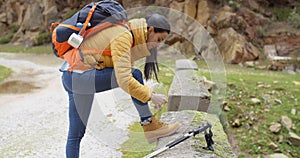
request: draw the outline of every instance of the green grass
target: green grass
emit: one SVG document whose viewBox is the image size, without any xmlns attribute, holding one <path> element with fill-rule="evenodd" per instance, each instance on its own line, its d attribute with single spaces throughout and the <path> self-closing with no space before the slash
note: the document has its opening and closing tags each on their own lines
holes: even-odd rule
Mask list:
<svg viewBox="0 0 300 158">
<path fill-rule="evenodd" d="M 300 85 L 296 85 L 294 82 L 300 82 L 300 74 L 295 74 L 293 75 L 283 72 L 260 70 L 253 68 L 247 68 L 236 65 L 226 65 L 227 86 L 225 99 L 231 110 L 223 113 L 226 121 L 223 125 L 229 137 L 233 137 L 234 143 L 237 148 L 235 150 L 238 157 L 262 157 L 276 152 L 268 145 L 272 142 L 278 145 L 278 149 L 284 154 L 291 157 L 300 157 L 300 152 L 299 147 L 292 146 L 288 144 L 288 131 L 284 126 L 278 134 L 273 134 L 269 129 L 272 122 L 279 122 L 282 115 L 283 116 L 287 116 L 292 119 L 292 121 L 295 127 L 300 127 L 300 119 L 299 114 L 294 115 L 290 113 L 293 108 L 299 113 L 300 109 L 299 105 L 300 95 Z M 162 84 L 167 84 L 163 86 L 169 87 L 173 78 L 167 75 L 171 70 L 167 68 L 162 68 L 159 77 Z M 156 148 L 153 145 L 153 150 L 142 152 L 133 152 L 123 151 L 123 157 L 142 157 L 150 153 Z M 122 148 L 130 149 L 132 151 L 137 151 L 142 143 L 134 139 L 134 135 L 131 135 L 129 141 L 123 144 L 135 144 L 130 147 L 127 146 Z M 205 62 L 197 62 L 198 66 L 200 69 L 200 73 L 210 80 L 210 73 Z M 129 127 L 130 131 L 143 130 L 137 122 L 135 124 Z M 239 119 L 241 125 L 237 127 L 232 126 L 232 122 L 236 119 Z M 260 100 L 261 104 L 254 104 L 251 100 L 252 98 L 256 98 Z M 300 134 L 300 128 L 290 129 L 299 136 Z M 280 142 L 277 142 L 282 135 L 284 141 Z M 278 103 L 279 99 L 282 103 Z"/>
<path fill-rule="evenodd" d="M 295 84 L 293 81 L 300 82 L 300 74 L 293 75 L 281 72 L 258 70 L 247 68 L 243 68 L 236 65 L 227 65 L 227 79 L 228 83 L 226 100 L 231 110 L 225 113 L 227 117 L 229 125 L 227 127 L 228 135 L 234 135 L 235 142 L 240 148 L 240 155 L 250 155 L 256 157 L 273 153 L 275 152 L 270 148 L 269 144 L 273 142 L 278 145 L 278 150 L 279 150 L 286 155 L 300 157 L 300 151 L 298 147 L 288 145 L 288 130 L 283 127 L 279 134 L 273 134 L 269 129 L 272 122 L 279 122 L 282 115 L 283 116 L 287 116 L 292 119 L 292 121 L 296 127 L 300 127 L 300 119 L 299 114 L 294 115 L 290 113 L 292 109 L 296 109 L 296 111 L 300 111 L 299 103 L 300 97 L 300 86 Z M 240 127 L 233 127 L 232 122 L 236 119 L 240 119 Z M 251 98 L 258 98 L 262 103 L 254 104 L 251 100 Z M 300 136 L 300 128 L 295 128 L 290 130 Z M 283 142 L 278 142 L 279 136 L 283 136 Z"/>
<path fill-rule="evenodd" d="M 0 65 L 0 82 L 4 80 L 5 78 L 9 77 L 12 71 L 11 69 L 5 67 Z"/>
<path fill-rule="evenodd" d="M 50 44 L 46 45 L 36 46 L 32 47 L 28 47 L 21 45 L 3 44 L 5 45 L 0 45 L 0 52 L 4 52 L 19 53 L 35 53 L 48 54 L 53 53 L 52 48 L 52 46 Z"/>
</svg>

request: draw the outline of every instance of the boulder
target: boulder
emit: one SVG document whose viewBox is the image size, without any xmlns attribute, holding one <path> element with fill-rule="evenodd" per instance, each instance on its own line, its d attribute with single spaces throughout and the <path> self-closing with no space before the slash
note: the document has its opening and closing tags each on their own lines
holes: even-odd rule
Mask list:
<svg viewBox="0 0 300 158">
<path fill-rule="evenodd" d="M 157 149 L 161 148 L 172 141 L 177 139 L 181 137 L 188 132 L 196 128 L 202 124 L 208 122 L 212 124 L 213 139 L 214 143 L 213 147 L 214 147 L 215 151 L 206 150 L 202 148 L 207 146 L 203 133 L 190 138 L 157 156 L 159 158 L 189 158 L 194 157 L 213 158 L 217 157 L 228 158 L 236 157 L 235 156 L 229 142 L 228 143 L 228 138 L 217 116 L 212 114 L 209 114 L 202 112 L 186 110 L 185 111 L 167 112 L 162 114 L 161 119 L 163 122 L 170 123 L 179 122 L 181 125 L 177 132 L 171 136 L 160 138 L 158 141 Z"/>
<path fill-rule="evenodd" d="M 26 11 L 22 25 L 23 25 L 24 29 L 30 31 L 34 31 L 38 30 L 43 23 L 42 22 L 43 18 L 42 17 L 42 9 L 39 2 L 32 2 L 34 3 L 30 4 Z M 35 18 L 32 18 L 33 17 Z"/>
<path fill-rule="evenodd" d="M 267 155 L 264 157 L 269 158 L 287 158 L 289 157 L 281 153 L 275 153 L 273 154 Z"/>
<path fill-rule="evenodd" d="M 294 146 L 296 146 L 300 147 L 300 137 L 294 133 L 293 132 L 289 132 L 289 138 L 288 138 Z"/>
<path fill-rule="evenodd" d="M 197 4 L 198 0 L 185 0 L 184 11 L 184 13 L 191 17 L 192 18 L 196 18 L 197 12 Z"/>
<path fill-rule="evenodd" d="M 210 3 L 206 0 L 199 0 L 197 10 L 197 14 L 196 19 L 200 24 L 205 26 L 206 24 L 207 26 L 207 22 L 210 16 L 210 12 L 211 8 L 210 8 L 208 3 Z"/>
<path fill-rule="evenodd" d="M 235 64 L 247 61 L 252 61 L 257 59 L 259 55 L 260 52 L 258 48 L 257 48 L 249 42 L 246 41 L 245 37 L 238 33 L 232 28 L 227 28 L 225 29 L 221 29 L 218 33 L 218 37 L 217 35 L 216 40 L 222 53 L 225 62 Z"/>
</svg>

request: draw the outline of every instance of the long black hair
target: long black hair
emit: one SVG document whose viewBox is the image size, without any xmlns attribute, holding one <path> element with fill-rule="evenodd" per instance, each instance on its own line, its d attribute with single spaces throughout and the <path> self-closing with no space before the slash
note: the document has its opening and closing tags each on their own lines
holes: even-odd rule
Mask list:
<svg viewBox="0 0 300 158">
<path fill-rule="evenodd" d="M 154 32 L 157 33 L 167 32 L 169 35 L 170 31 L 170 24 L 167 18 L 161 15 L 155 13 L 151 15 L 146 17 L 147 27 L 148 30 L 151 26 L 154 28 Z M 159 81 L 158 78 L 157 73 L 159 72 L 159 68 L 157 58 L 157 49 L 156 47 L 149 50 L 151 54 L 151 55 L 146 57 L 145 65 L 144 67 L 144 71 L 145 79 L 148 80 L 152 78 L 153 78 L 153 74 L 158 82 Z"/>
</svg>

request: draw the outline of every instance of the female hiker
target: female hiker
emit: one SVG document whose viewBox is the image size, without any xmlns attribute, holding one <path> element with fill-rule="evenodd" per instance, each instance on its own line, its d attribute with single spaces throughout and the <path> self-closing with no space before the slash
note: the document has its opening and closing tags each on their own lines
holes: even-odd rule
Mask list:
<svg viewBox="0 0 300 158">
<path fill-rule="evenodd" d="M 79 157 L 80 142 L 84 135 L 95 93 L 97 93 L 119 87 L 132 96 L 133 103 L 139 114 L 141 125 L 144 131 L 145 136 L 149 143 L 154 141 L 161 137 L 173 134 L 179 127 L 179 123 L 169 124 L 164 123 L 156 119 L 149 109 L 148 101 L 151 101 L 159 109 L 167 102 L 167 98 L 161 94 L 156 94 L 149 89 L 143 82 L 143 75 L 141 71 L 132 67 L 134 62 L 141 58 L 146 57 L 146 61 L 144 69 L 144 75 L 147 80 L 155 76 L 157 80 L 158 63 L 157 62 L 157 47 L 168 35 L 170 31 L 170 25 L 168 21 L 164 16 L 157 14 L 153 14 L 145 18 L 136 19 L 130 20 L 127 24 L 128 28 L 120 25 L 113 26 L 105 29 L 84 40 L 80 47 L 80 52 L 83 56 L 84 65 L 91 68 L 85 71 L 73 69 L 72 73 L 67 70 L 71 67 L 66 61 L 61 68 L 62 74 L 62 82 L 65 89 L 68 93 L 69 99 L 69 129 L 66 150 L 67 157 Z M 95 50 L 105 50 L 102 54 L 96 53 L 92 53 Z M 104 54 L 107 50 L 111 53 L 108 55 Z"/>
</svg>

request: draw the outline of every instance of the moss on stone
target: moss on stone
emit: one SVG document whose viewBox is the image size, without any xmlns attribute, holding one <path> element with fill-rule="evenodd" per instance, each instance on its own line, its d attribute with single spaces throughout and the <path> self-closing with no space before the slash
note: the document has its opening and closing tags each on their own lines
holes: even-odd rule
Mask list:
<svg viewBox="0 0 300 158">
<path fill-rule="evenodd" d="M 203 112 L 193 111 L 187 111 L 196 117 L 191 121 L 194 122 L 196 124 L 200 124 L 206 121 L 212 124 L 212 128 L 214 144 L 213 146 L 215 150 L 214 153 L 215 154 L 221 157 L 226 158 L 230 158 L 235 157 L 231 146 L 228 141 L 228 138 L 226 134 L 223 129 L 222 125 L 219 120 L 217 116 L 212 114 L 208 114 Z M 211 151 L 206 150 L 201 147 L 207 146 L 206 145 L 204 135 L 201 134 L 194 137 L 198 142 L 198 143 L 194 145 L 194 146 L 196 150 L 202 153 L 211 153 Z"/>
</svg>

